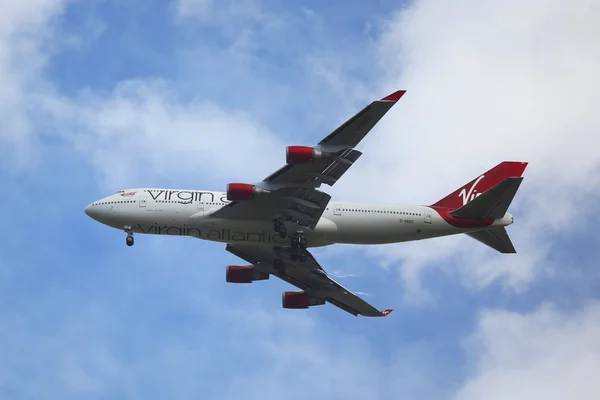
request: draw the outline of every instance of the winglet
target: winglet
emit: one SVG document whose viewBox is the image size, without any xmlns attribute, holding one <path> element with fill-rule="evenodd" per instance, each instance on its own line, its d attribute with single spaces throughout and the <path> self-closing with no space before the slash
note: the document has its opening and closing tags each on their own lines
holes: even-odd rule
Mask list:
<svg viewBox="0 0 600 400">
<path fill-rule="evenodd" d="M 393 310 L 394 309 L 387 309 L 381 312 L 382 316 L 384 316 L 384 317 L 390 314 Z"/>
<path fill-rule="evenodd" d="M 399 90 L 381 99 L 380 101 L 384 101 L 397 102 L 406 92 L 406 90 Z"/>
</svg>

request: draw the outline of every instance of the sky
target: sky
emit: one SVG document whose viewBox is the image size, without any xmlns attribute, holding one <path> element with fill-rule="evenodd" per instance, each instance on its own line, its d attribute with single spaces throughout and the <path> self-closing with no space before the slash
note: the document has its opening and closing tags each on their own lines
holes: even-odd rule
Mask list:
<svg viewBox="0 0 600 400">
<path fill-rule="evenodd" d="M 0 394 L 3 399 L 189 399 L 308 399 L 596 399 L 600 397 L 600 285 L 598 215 L 600 196 L 600 114 L 596 111 L 600 98 L 600 3 L 594 0 L 390 1 L 177 0 L 169 2 L 133 0 L 25 0 L 5 4 L 0 19 L 0 219 Z M 504 256 L 465 236 L 380 246 L 336 245 L 312 251 L 326 270 L 377 307 L 396 310 L 386 318 L 356 318 L 330 305 L 304 310 L 282 310 L 280 293 L 293 288 L 277 279 L 246 285 L 225 284 L 225 266 L 241 263 L 220 244 L 185 238 L 137 235 L 135 247 L 125 246 L 125 234 L 97 223 L 82 213 L 85 205 L 121 189 L 152 186 L 224 191 L 227 182 L 258 182 L 284 163 L 285 145 L 313 145 L 369 102 L 401 88 L 408 92 L 357 148 L 365 154 L 334 187 L 325 189 L 337 200 L 429 205 L 503 160 L 529 161 L 524 181 L 511 208 L 516 222 L 507 229 L 519 253 Z"/>
</svg>

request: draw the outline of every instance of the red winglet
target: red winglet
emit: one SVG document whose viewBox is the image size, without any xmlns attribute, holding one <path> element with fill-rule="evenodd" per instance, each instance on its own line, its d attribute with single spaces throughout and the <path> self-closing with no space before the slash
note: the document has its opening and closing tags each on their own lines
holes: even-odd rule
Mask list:
<svg viewBox="0 0 600 400">
<path fill-rule="evenodd" d="M 406 90 L 399 90 L 381 99 L 380 101 L 384 101 L 397 102 L 406 92 Z"/>
<path fill-rule="evenodd" d="M 391 313 L 394 310 L 392 309 L 387 309 L 381 312 L 382 316 L 384 316 L 384 317 Z"/>
</svg>

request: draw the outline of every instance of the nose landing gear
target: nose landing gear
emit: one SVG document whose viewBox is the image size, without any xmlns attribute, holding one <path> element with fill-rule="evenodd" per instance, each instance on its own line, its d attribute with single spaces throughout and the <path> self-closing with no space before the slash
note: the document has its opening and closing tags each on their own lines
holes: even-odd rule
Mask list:
<svg viewBox="0 0 600 400">
<path fill-rule="evenodd" d="M 133 232 L 130 226 L 125 226 L 125 228 L 124 230 L 127 234 L 126 241 L 126 245 L 129 246 L 133 246 L 134 242 Z"/>
</svg>

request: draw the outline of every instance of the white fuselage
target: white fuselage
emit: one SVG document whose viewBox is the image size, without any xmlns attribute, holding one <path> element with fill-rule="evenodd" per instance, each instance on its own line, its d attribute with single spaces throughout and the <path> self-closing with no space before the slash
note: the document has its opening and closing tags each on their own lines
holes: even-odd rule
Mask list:
<svg viewBox="0 0 600 400">
<path fill-rule="evenodd" d="M 226 193 L 209 191 L 162 189 L 131 189 L 106 197 L 87 206 L 84 212 L 94 219 L 113 228 L 144 234 L 188 236 L 216 242 L 239 244 L 260 244 L 272 246 L 289 246 L 289 238 L 282 238 L 275 232 L 271 221 L 257 221 L 250 218 L 241 220 L 211 218 L 212 213 L 227 205 Z M 288 232 L 302 229 L 310 247 L 324 246 L 336 243 L 361 244 L 383 244 L 409 241 L 475 231 L 492 227 L 510 225 L 514 220 L 509 213 L 485 227 L 457 227 L 450 224 L 433 208 L 425 206 L 339 202 L 331 200 L 314 230 L 302 228 L 295 224 L 286 222 Z"/>
</svg>

